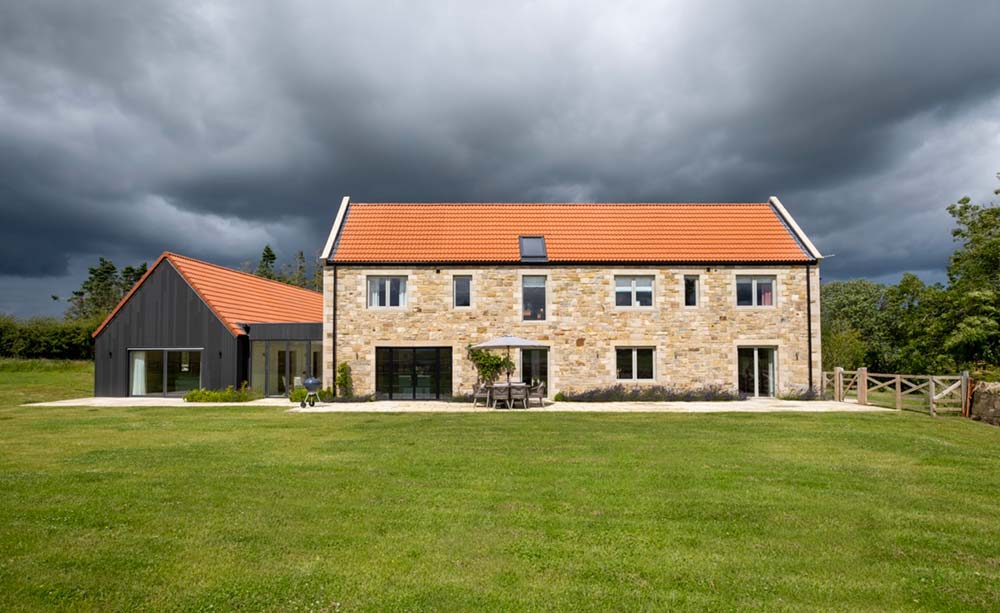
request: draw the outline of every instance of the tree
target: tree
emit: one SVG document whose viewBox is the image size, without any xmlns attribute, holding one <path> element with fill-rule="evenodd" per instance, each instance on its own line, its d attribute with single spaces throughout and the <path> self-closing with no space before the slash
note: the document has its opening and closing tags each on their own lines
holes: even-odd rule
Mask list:
<svg viewBox="0 0 1000 613">
<path fill-rule="evenodd" d="M 120 273 L 120 288 L 123 295 L 127 293 L 137 284 L 147 271 L 147 265 L 144 261 L 142 264 L 136 267 L 130 266 L 125 266 Z"/>
<path fill-rule="evenodd" d="M 948 269 L 950 285 L 962 290 L 987 289 L 1000 294 L 1000 208 L 996 204 L 984 205 L 973 205 L 969 197 L 964 197 L 956 203 L 949 206 L 948 210 L 959 226 L 952 231 L 952 236 L 963 244 L 951 256 Z M 1000 195 L 1000 188 L 993 193 Z"/>
<path fill-rule="evenodd" d="M 949 331 L 943 340 L 945 346 L 962 364 L 993 365 L 1000 364 L 1000 208 L 996 204 L 974 205 L 967 196 L 947 208 L 957 224 L 951 235 L 963 244 L 951 255 L 948 268 L 950 307 L 946 319 Z M 1000 195 L 1000 188 L 993 192 Z"/>
<path fill-rule="evenodd" d="M 831 339 L 833 335 L 844 335 L 839 340 L 847 342 L 855 338 L 860 339 L 863 347 L 862 364 L 874 369 L 890 369 L 893 353 L 890 321 L 886 309 L 887 285 L 864 279 L 826 283 L 821 287 L 822 314 L 822 326 L 824 353 L 828 342 L 839 342 Z M 848 366 L 830 361 L 824 356 L 824 363 L 833 366 Z M 858 347 L 854 346 L 852 352 Z"/>
<path fill-rule="evenodd" d="M 324 274 L 324 266 L 321 260 L 314 265 L 312 280 L 310 289 L 320 292 L 323 292 Z"/>
<path fill-rule="evenodd" d="M 866 364 L 865 360 L 868 349 L 864 340 L 858 331 L 843 324 L 823 328 L 822 356 L 823 364 L 829 369 L 839 366 L 847 370 L 853 370 Z"/>
<path fill-rule="evenodd" d="M 138 266 L 127 266 L 119 271 L 111 260 L 100 256 L 98 265 L 88 268 L 88 277 L 69 299 L 69 306 L 65 315 L 66 319 L 75 320 L 101 319 L 107 315 L 148 270 L 145 262 Z"/>
<path fill-rule="evenodd" d="M 1000 310 L 996 292 L 986 289 L 978 289 L 963 292 L 955 290 L 949 291 L 950 305 L 945 322 L 948 330 L 943 339 L 944 348 L 950 352 L 959 363 L 980 366 L 1000 364 Z"/>
<path fill-rule="evenodd" d="M 272 249 L 269 244 L 266 244 L 262 252 L 255 274 L 258 276 L 269 279 L 275 279 L 276 277 L 274 268 L 277 257 L 275 253 Z"/>
<path fill-rule="evenodd" d="M 308 288 L 310 283 L 304 252 L 299 251 L 296 256 L 293 266 L 286 266 L 279 278 L 283 282 L 300 287 Z"/>
</svg>

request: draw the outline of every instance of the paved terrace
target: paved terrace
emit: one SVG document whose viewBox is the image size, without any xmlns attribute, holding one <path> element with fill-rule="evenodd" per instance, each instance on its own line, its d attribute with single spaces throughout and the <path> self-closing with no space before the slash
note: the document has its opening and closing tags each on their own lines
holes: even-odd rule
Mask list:
<svg viewBox="0 0 1000 613">
<path fill-rule="evenodd" d="M 303 409 L 283 398 L 269 398 L 243 403 L 188 403 L 179 398 L 106 398 L 87 397 L 75 399 L 28 404 L 24 406 L 39 407 L 159 407 L 267 406 L 285 409 L 293 413 L 339 413 L 368 412 L 391 413 L 424 413 L 431 412 L 454 413 L 508 411 L 507 409 L 492 409 L 481 406 L 475 408 L 469 403 L 430 401 L 387 401 L 320 404 Z M 549 402 L 543 407 L 533 406 L 529 409 L 512 409 L 519 412 L 602 412 L 606 413 L 627 412 L 701 413 L 736 412 L 763 413 L 782 412 L 805 412 L 814 413 L 837 412 L 892 412 L 892 409 L 821 400 L 813 401 L 793 401 L 767 398 L 738 401 L 700 402 L 609 402 L 605 403 Z"/>
</svg>

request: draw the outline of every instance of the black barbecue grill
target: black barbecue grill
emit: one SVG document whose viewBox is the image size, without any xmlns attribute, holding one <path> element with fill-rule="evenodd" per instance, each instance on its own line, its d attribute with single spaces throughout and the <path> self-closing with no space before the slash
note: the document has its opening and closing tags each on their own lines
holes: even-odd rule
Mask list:
<svg viewBox="0 0 1000 613">
<path fill-rule="evenodd" d="M 302 385 L 306 389 L 307 393 L 306 397 L 300 403 L 300 408 L 304 408 L 308 402 L 310 407 L 315 406 L 315 403 L 319 401 L 318 393 L 321 388 L 322 383 L 318 378 L 310 377 L 303 380 Z"/>
</svg>

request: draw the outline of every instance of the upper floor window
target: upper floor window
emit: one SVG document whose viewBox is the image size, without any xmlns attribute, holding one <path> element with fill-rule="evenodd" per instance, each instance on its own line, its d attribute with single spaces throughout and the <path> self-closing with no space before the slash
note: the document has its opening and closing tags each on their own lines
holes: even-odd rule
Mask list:
<svg viewBox="0 0 1000 613">
<path fill-rule="evenodd" d="M 759 275 L 755 276 L 736 276 L 736 297 L 738 306 L 775 306 L 775 299 L 776 277 L 772 275 L 765 276 Z"/>
<path fill-rule="evenodd" d="M 698 275 L 684 275 L 684 305 L 689 307 L 698 306 L 700 295 L 700 279 Z"/>
<path fill-rule="evenodd" d="M 525 321 L 546 319 L 546 276 L 538 275 L 526 275 L 522 277 L 522 317 Z"/>
<path fill-rule="evenodd" d="M 616 378 L 620 380 L 654 380 L 654 349 L 650 347 L 616 347 Z"/>
<path fill-rule="evenodd" d="M 615 305 L 619 307 L 627 307 L 631 306 L 646 307 L 652 306 L 653 302 L 653 276 L 615 276 Z"/>
<path fill-rule="evenodd" d="M 460 307 L 471 307 L 471 289 L 472 277 L 469 275 L 453 276 L 453 306 L 457 308 Z"/>
<path fill-rule="evenodd" d="M 367 281 L 368 285 L 368 307 L 404 307 L 406 303 L 406 286 L 407 278 L 403 276 L 370 276 Z"/>
</svg>

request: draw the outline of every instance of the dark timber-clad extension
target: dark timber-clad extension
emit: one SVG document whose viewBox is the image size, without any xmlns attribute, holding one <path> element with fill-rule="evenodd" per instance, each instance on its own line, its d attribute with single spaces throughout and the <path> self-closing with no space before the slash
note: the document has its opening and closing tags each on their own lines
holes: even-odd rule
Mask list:
<svg viewBox="0 0 1000 613">
<path fill-rule="evenodd" d="M 95 396 L 128 396 L 130 379 L 129 350 L 146 349 L 188 349 L 200 352 L 201 388 L 220 389 L 230 385 L 237 386 L 248 378 L 246 367 L 249 347 L 245 336 L 234 336 L 169 262 L 164 262 L 155 269 L 96 338 Z"/>
<path fill-rule="evenodd" d="M 286 394 L 295 380 L 321 371 L 311 349 L 319 351 L 322 300 L 320 294 L 169 253 L 162 255 L 95 333 L 95 396 L 140 396 L 181 395 L 194 388 L 222 389 L 228 386 L 238 387 L 245 382 L 265 393 Z M 251 343 L 260 348 L 256 366 L 252 368 Z"/>
</svg>

